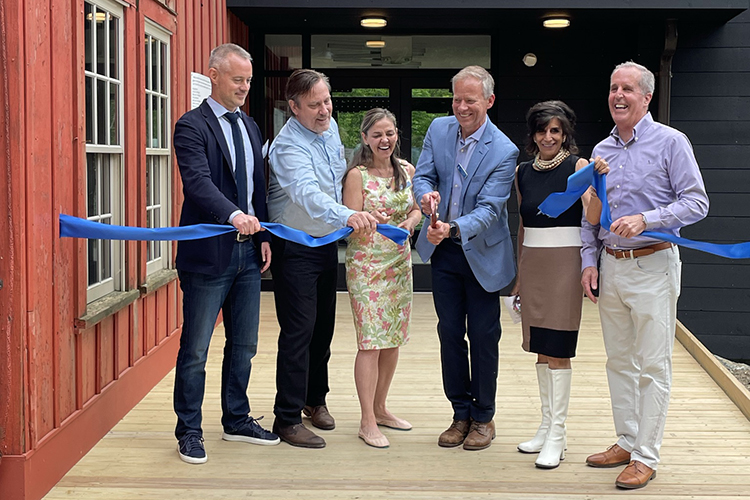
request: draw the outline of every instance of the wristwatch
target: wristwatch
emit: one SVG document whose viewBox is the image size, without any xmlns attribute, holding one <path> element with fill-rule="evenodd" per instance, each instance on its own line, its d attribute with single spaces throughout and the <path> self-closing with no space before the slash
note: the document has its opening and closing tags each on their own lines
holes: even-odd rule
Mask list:
<svg viewBox="0 0 750 500">
<path fill-rule="evenodd" d="M 460 231 L 459 227 L 455 221 L 451 221 L 449 224 L 450 229 L 449 236 L 451 239 L 457 242 L 460 242 Z"/>
</svg>

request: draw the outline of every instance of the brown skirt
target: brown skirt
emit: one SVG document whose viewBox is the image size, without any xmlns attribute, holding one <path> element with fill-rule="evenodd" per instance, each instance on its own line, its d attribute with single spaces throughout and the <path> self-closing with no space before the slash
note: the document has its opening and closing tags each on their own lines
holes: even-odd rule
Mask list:
<svg viewBox="0 0 750 500">
<path fill-rule="evenodd" d="M 574 357 L 581 318 L 583 293 L 581 282 L 581 268 L 580 247 L 543 248 L 533 247 L 523 247 L 519 268 L 523 339 L 522 346 L 524 350 L 548 356 L 567 358 Z"/>
</svg>

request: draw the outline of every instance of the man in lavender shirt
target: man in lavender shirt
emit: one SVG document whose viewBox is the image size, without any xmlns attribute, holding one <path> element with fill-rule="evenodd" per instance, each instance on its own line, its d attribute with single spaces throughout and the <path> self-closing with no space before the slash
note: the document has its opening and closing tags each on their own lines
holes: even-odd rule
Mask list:
<svg viewBox="0 0 750 500">
<path fill-rule="evenodd" d="M 595 147 L 592 156 L 600 156 L 608 161 L 611 168 L 607 178 L 607 196 L 614 223 L 608 228 L 588 224 L 584 217 L 582 233 L 582 285 L 587 296 L 596 304 L 595 290 L 599 279 L 599 309 L 607 359 L 606 366 L 614 420 L 618 441 L 605 451 L 587 457 L 587 465 L 594 467 L 615 467 L 628 464 L 615 481 L 617 487 L 631 489 L 644 487 L 655 477 L 670 395 L 672 354 L 676 322 L 676 305 L 680 290 L 681 265 L 678 248 L 672 244 L 639 235 L 646 230 L 678 235 L 681 227 L 697 222 L 707 215 L 709 204 L 701 174 L 688 139 L 683 133 L 654 121 L 647 109 L 654 91 L 654 75 L 646 68 L 632 61 L 617 65 L 612 74 L 608 103 L 615 126 L 609 136 Z M 599 258 L 601 277 L 596 269 Z"/>
</svg>

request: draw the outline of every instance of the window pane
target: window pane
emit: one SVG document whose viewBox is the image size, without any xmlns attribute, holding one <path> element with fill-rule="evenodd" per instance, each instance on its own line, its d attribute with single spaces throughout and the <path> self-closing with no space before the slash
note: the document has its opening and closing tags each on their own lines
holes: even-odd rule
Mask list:
<svg viewBox="0 0 750 500">
<path fill-rule="evenodd" d="M 146 35 L 145 38 L 144 48 L 145 50 L 145 59 L 144 57 L 145 65 L 145 85 L 148 90 L 153 88 L 151 81 L 152 76 L 150 70 L 151 66 L 149 60 L 151 52 L 149 47 L 152 41 L 151 35 Z"/>
<path fill-rule="evenodd" d="M 118 38 L 119 28 L 119 19 L 110 15 L 109 20 L 109 76 L 116 79 L 119 79 L 119 42 Z"/>
<path fill-rule="evenodd" d="M 486 68 L 490 68 L 490 35 L 449 36 L 382 36 L 374 35 L 311 35 L 312 68 L 340 68 L 419 69 L 462 68 L 468 65 L 479 65 Z M 366 42 L 374 39 L 383 42 L 384 46 L 380 48 L 371 48 L 366 46 Z"/>
<path fill-rule="evenodd" d="M 98 120 L 97 129 L 97 136 L 95 140 L 95 144 L 107 145 L 108 129 L 108 117 L 107 103 L 108 95 L 106 82 L 102 80 L 96 80 L 96 97 L 97 109 L 96 111 Z"/>
<path fill-rule="evenodd" d="M 101 249 L 102 261 L 100 266 L 101 272 L 101 276 L 99 281 L 103 281 L 112 277 L 112 241 L 108 240 L 101 240 Z M 107 219 L 104 223 L 109 223 Z"/>
<path fill-rule="evenodd" d="M 86 155 L 87 159 L 87 217 L 99 216 L 98 193 L 98 161 L 96 154 L 89 153 Z"/>
<path fill-rule="evenodd" d="M 160 44 L 161 50 L 161 87 L 160 92 L 166 95 L 168 94 L 168 66 L 169 62 L 168 51 L 168 46 L 163 43 Z"/>
<path fill-rule="evenodd" d="M 112 83 L 109 84 L 110 94 L 110 115 L 109 126 L 110 130 L 109 139 L 109 144 L 114 145 L 120 145 L 119 136 L 119 121 L 118 117 L 119 107 L 119 85 Z"/>
<path fill-rule="evenodd" d="M 93 78 L 87 76 L 85 79 L 85 88 L 86 110 L 86 143 L 90 144 L 94 142 L 94 125 L 95 117 L 93 109 L 94 102 L 93 87 Z"/>
<path fill-rule="evenodd" d="M 152 86 L 151 88 L 158 91 L 160 87 L 158 80 L 160 73 L 159 65 L 160 63 L 160 53 L 159 48 L 160 42 L 156 39 L 152 38 L 150 46 L 152 55 L 151 60 L 151 66 L 150 70 L 152 75 Z"/>
<path fill-rule="evenodd" d="M 152 161 L 152 172 L 153 188 L 152 205 L 157 205 L 161 203 L 160 188 L 161 190 L 161 159 L 164 157 L 154 157 Z"/>
<path fill-rule="evenodd" d="M 94 284 L 100 281 L 99 274 L 99 255 L 98 251 L 101 240 L 94 240 L 88 239 L 88 285 Z"/>
<path fill-rule="evenodd" d="M 101 155 L 101 165 L 100 172 L 101 180 L 100 191 L 102 216 L 110 217 L 112 212 L 111 199 L 112 192 L 111 167 L 112 169 L 110 155 Z"/>
<path fill-rule="evenodd" d="M 289 70 L 302 68 L 302 39 L 301 35 L 265 35 L 266 53 L 266 69 L 271 70 Z"/>
<path fill-rule="evenodd" d="M 103 15 L 96 15 L 96 37 L 95 42 L 96 64 L 96 73 L 104 75 L 106 70 L 106 60 L 107 56 L 106 51 L 106 22 L 105 22 L 107 15 L 102 12 Z"/>
<path fill-rule="evenodd" d="M 92 71 L 93 58 L 92 49 L 92 28 L 94 25 L 94 18 L 91 5 L 85 2 L 84 7 L 84 27 L 85 49 L 85 71 Z"/>
<path fill-rule="evenodd" d="M 166 135 L 165 124 L 166 126 L 166 100 L 162 98 L 157 97 L 159 109 L 158 114 L 158 148 L 166 148 L 166 142 L 164 139 Z"/>
</svg>

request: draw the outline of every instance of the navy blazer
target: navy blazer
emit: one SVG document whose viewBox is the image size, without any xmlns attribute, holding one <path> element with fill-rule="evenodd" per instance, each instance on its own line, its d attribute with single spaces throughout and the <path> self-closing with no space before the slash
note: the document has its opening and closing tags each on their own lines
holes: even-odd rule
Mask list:
<svg viewBox="0 0 750 500">
<path fill-rule="evenodd" d="M 230 151 L 218 119 L 205 99 L 200 106 L 184 114 L 175 125 L 174 136 L 174 146 L 183 185 L 184 198 L 180 222 L 181 226 L 204 223 L 215 224 L 229 224 L 228 217 L 238 209 L 238 192 L 233 170 Z M 179 242 L 176 258 L 176 269 L 213 275 L 220 275 L 229 264 L 237 233 L 230 233 L 216 237 Z M 252 145 L 254 165 L 253 174 L 254 189 L 251 202 L 257 218 L 264 222 L 268 221 L 261 134 L 258 126 L 247 114 L 240 113 Z M 261 241 L 270 241 L 269 232 L 259 232 L 252 238 L 259 249 Z M 262 256 L 257 252 L 259 260 Z"/>
<path fill-rule="evenodd" d="M 507 203 L 515 176 L 515 170 L 519 150 L 490 120 L 471 157 L 461 191 L 459 203 L 462 208 L 462 215 L 456 219 L 461 233 L 461 246 L 474 275 L 483 288 L 490 292 L 498 291 L 511 282 L 515 275 L 514 251 L 508 226 Z M 425 193 L 438 190 L 441 199 L 438 209 L 441 220 L 445 220 L 451 195 L 451 187 L 456 164 L 456 142 L 460 127 L 455 116 L 435 118 L 428 129 L 413 181 L 413 189 L 418 204 Z M 427 231 L 425 226 L 417 239 L 416 248 L 424 263 L 430 258 L 435 248 L 426 238 Z M 430 224 L 428 218 L 423 225 Z"/>
</svg>

